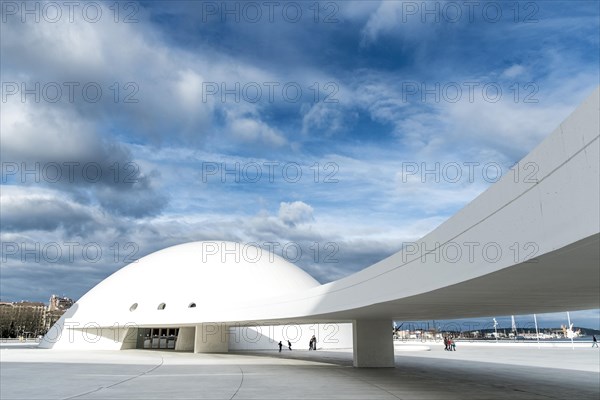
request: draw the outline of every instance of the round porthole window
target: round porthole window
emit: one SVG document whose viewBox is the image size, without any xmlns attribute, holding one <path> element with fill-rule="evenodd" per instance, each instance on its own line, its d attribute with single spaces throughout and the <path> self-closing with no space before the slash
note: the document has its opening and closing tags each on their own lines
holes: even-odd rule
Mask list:
<svg viewBox="0 0 600 400">
<path fill-rule="evenodd" d="M 189 304 L 188 308 L 194 308 L 196 307 L 196 303 L 193 302 Z"/>
<path fill-rule="evenodd" d="M 129 309 L 131 312 L 137 309 L 138 305 L 138 303 L 133 303 L 130 307 Z"/>
<path fill-rule="evenodd" d="M 165 303 L 161 303 L 160 305 L 159 303 L 158 310 L 164 310 L 166 306 L 166 304 Z"/>
</svg>

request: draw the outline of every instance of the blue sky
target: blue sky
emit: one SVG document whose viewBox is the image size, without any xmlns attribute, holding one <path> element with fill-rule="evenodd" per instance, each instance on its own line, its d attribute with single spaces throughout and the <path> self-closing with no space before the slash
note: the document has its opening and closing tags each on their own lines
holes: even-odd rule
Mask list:
<svg viewBox="0 0 600 400">
<path fill-rule="evenodd" d="M 193 1 L 85 2 L 71 10 L 61 3 L 33 2 L 3 2 L 0 45 L 2 89 L 1 153 L 2 161 L 2 279 L 0 285 L 2 299 L 46 300 L 51 293 L 77 297 L 130 260 L 181 242 L 217 239 L 259 243 L 276 242 L 278 250 L 323 283 L 343 277 L 398 251 L 404 242 L 418 240 L 492 184 L 481 165 L 500 166 L 503 174 L 548 134 L 599 84 L 599 2 L 591 1 L 480 2 L 469 7 L 462 2 L 353 1 L 325 2 L 209 2 Z M 478 164 L 472 179 L 406 179 L 407 166 Z M 598 310 L 580 314 L 588 323 L 598 325 Z"/>
</svg>

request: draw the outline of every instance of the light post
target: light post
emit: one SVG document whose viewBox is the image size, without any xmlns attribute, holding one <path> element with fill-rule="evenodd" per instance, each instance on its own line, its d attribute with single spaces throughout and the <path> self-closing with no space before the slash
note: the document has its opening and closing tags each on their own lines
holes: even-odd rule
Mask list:
<svg viewBox="0 0 600 400">
<path fill-rule="evenodd" d="M 570 314 L 567 310 L 568 328 L 567 333 L 570 338 L 572 346 L 573 351 L 574 349 L 574 334 L 573 325 L 571 322 L 570 318 Z"/>
<path fill-rule="evenodd" d="M 497 328 L 498 324 L 496 319 L 494 318 L 493 318 L 495 333 L 496 344 L 497 342 L 498 344 L 498 335 Z"/>
<path fill-rule="evenodd" d="M 514 335 L 514 339 L 516 343 L 518 334 L 515 320 L 514 315 L 511 316 L 512 324 L 511 328 L 512 330 Z"/>
<path fill-rule="evenodd" d="M 536 314 L 534 314 L 534 318 L 536 333 L 536 337 L 538 346 L 538 350 L 540 348 L 539 333 L 537 319 Z"/>
</svg>

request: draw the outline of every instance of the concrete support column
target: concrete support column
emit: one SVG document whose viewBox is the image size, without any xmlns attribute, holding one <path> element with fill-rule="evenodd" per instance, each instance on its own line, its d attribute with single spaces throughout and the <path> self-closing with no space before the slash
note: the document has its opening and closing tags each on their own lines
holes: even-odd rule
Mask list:
<svg viewBox="0 0 600 400">
<path fill-rule="evenodd" d="M 221 353 L 228 352 L 229 342 L 229 336 L 228 334 L 229 328 L 226 324 L 220 323 L 208 323 L 204 324 L 196 325 L 195 334 L 194 353 Z"/>
<path fill-rule="evenodd" d="M 188 352 L 194 351 L 195 341 L 195 335 L 196 327 L 180 327 L 175 348 L 175 351 L 190 351 Z"/>
<path fill-rule="evenodd" d="M 121 350 L 128 349 L 135 349 L 137 346 L 138 335 L 139 329 L 135 327 L 127 327 L 123 336 Z"/>
<path fill-rule="evenodd" d="M 355 320 L 353 323 L 353 363 L 354 367 L 394 367 L 394 351 L 392 331 L 392 320 Z"/>
</svg>

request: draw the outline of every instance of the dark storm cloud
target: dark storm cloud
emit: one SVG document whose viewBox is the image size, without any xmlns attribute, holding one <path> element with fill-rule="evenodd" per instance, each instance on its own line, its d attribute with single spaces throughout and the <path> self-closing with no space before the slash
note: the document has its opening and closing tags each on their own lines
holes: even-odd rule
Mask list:
<svg viewBox="0 0 600 400">
<path fill-rule="evenodd" d="M 21 300 L 40 301 L 47 302 L 51 294 L 56 294 L 60 296 L 74 297 L 76 300 L 107 276 L 112 270 L 94 270 L 81 266 L 67 266 L 60 264 L 31 263 L 10 267 L 5 265 L 1 266 L 2 281 L 1 286 L 2 300 L 17 301 Z M 27 297 L 22 296 L 27 292 Z"/>
<path fill-rule="evenodd" d="M 169 199 L 167 195 L 156 191 L 148 186 L 149 177 L 143 177 L 136 184 L 129 186 L 112 186 L 100 189 L 95 192 L 95 196 L 102 208 L 108 212 L 118 215 L 136 218 L 141 218 L 159 215 L 166 206 Z"/>
<path fill-rule="evenodd" d="M 91 214 L 89 210 L 74 203 L 56 198 L 51 198 L 16 196 L 3 196 L 1 205 L 2 228 L 3 232 L 17 232 L 37 230 L 46 231 L 55 231 L 59 229 L 63 229 L 71 235 L 81 235 L 85 233 L 96 229 L 96 222 Z"/>
</svg>

